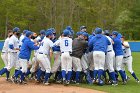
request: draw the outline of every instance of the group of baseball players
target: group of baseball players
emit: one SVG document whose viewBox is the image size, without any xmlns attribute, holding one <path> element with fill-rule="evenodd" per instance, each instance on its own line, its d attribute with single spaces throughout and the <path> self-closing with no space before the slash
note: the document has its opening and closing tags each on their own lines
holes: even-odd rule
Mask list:
<svg viewBox="0 0 140 93">
<path fill-rule="evenodd" d="M 103 30 L 98 27 L 94 29 L 90 36 L 87 32 L 87 26 L 81 26 L 79 31 L 75 34 L 71 26 L 67 26 L 62 32 L 58 38 L 55 28 L 50 28 L 46 30 L 41 30 L 39 36 L 34 32 L 27 30 L 23 30 L 22 34 L 20 34 L 20 28 L 16 27 L 11 30 L 9 30 L 8 35 L 6 39 L 1 53 L 1 57 L 5 65 L 0 71 L 0 76 L 6 73 L 6 80 L 11 81 L 16 84 L 27 84 L 31 80 L 35 80 L 36 83 L 43 83 L 44 85 L 48 85 L 53 82 L 60 83 L 65 85 L 69 85 L 70 83 L 79 84 L 83 82 L 87 82 L 89 84 L 94 84 L 101 85 L 108 84 L 116 86 L 120 80 L 118 77 L 121 76 L 121 83 L 126 84 L 130 78 L 126 75 L 125 71 L 125 67 L 127 67 L 129 72 L 139 84 L 139 80 L 132 68 L 132 57 L 130 47 L 128 42 L 124 41 L 126 39 L 119 32 L 115 31 L 109 32 L 109 30 Z M 10 76 L 10 72 L 13 66 L 15 70 L 14 75 Z"/>
</svg>

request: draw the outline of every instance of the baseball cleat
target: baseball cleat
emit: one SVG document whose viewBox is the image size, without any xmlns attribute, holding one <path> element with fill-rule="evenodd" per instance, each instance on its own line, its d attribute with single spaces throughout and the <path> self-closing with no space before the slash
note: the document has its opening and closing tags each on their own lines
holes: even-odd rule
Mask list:
<svg viewBox="0 0 140 93">
<path fill-rule="evenodd" d="M 56 83 L 61 84 L 63 82 L 61 80 L 57 80 Z"/>
<path fill-rule="evenodd" d="M 104 81 L 100 80 L 99 79 L 98 84 L 99 86 L 103 86 L 104 85 Z"/>
<path fill-rule="evenodd" d="M 118 84 L 117 81 L 112 81 L 112 85 L 115 86 L 119 85 Z"/>
<path fill-rule="evenodd" d="M 44 84 L 46 86 L 50 85 L 51 84 L 47 81 L 45 81 Z"/>
<path fill-rule="evenodd" d="M 66 86 L 66 80 L 63 80 L 63 85 Z"/>
<path fill-rule="evenodd" d="M 140 82 L 137 78 L 136 81 L 138 83 L 140 83 Z"/>
<path fill-rule="evenodd" d="M 131 80 L 130 79 L 130 77 L 128 76 L 126 76 L 127 81 Z"/>
<path fill-rule="evenodd" d="M 124 85 L 128 84 L 127 83 L 127 81 L 125 80 L 121 83 Z"/>
<path fill-rule="evenodd" d="M 66 80 L 66 85 L 69 85 L 70 83 L 69 79 L 67 82 Z"/>
<path fill-rule="evenodd" d="M 6 81 L 12 81 L 8 78 L 6 78 Z"/>
<path fill-rule="evenodd" d="M 16 84 L 18 83 L 17 79 L 13 76 L 12 75 L 11 80 L 12 82 Z"/>
<path fill-rule="evenodd" d="M 27 82 L 25 81 L 19 80 L 19 84 L 27 84 Z"/>
</svg>

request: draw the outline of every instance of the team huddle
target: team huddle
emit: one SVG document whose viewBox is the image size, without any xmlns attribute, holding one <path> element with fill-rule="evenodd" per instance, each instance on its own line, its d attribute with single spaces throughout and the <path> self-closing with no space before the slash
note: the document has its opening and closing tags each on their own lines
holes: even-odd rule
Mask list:
<svg viewBox="0 0 140 93">
<path fill-rule="evenodd" d="M 8 36 L 5 41 L 4 44 L 1 55 L 3 61 L 5 65 L 0 71 L 0 76 L 6 73 L 6 80 L 11 81 L 16 84 L 27 84 L 30 80 L 34 80 L 37 83 L 43 83 L 44 85 L 48 85 L 53 82 L 51 80 L 56 83 L 61 83 L 65 85 L 69 85 L 71 83 L 75 84 L 79 84 L 85 82 L 89 84 L 93 84 L 102 85 L 107 84 L 117 86 L 119 81 L 119 76 L 121 76 L 121 80 L 122 84 L 126 84 L 130 78 L 126 75 L 125 71 L 125 67 L 127 67 L 129 72 L 139 84 L 139 80 L 134 72 L 132 68 L 132 57 L 130 47 L 128 42 L 124 41 L 125 38 L 119 32 L 115 31 L 111 33 L 107 30 L 103 30 L 97 26 L 90 36 L 86 30 L 86 26 L 81 26 L 79 31 L 78 31 L 75 36 L 74 32 L 70 26 L 67 26 L 62 32 L 60 36 L 57 39 L 56 31 L 53 27 L 46 30 L 41 30 L 39 36 L 34 32 L 27 30 L 23 30 L 22 35 L 20 33 L 20 28 L 16 27 L 8 32 Z M 10 72 L 13 67 L 15 70 L 14 75 L 10 76 Z"/>
</svg>

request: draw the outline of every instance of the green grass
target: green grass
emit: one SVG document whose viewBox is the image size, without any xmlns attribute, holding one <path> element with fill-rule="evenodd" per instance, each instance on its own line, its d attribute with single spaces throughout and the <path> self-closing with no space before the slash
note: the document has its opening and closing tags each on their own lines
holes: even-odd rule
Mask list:
<svg viewBox="0 0 140 93">
<path fill-rule="evenodd" d="M 127 85 L 122 85 L 120 82 L 119 85 L 115 87 L 110 85 L 99 86 L 95 85 L 89 85 L 85 84 L 75 85 L 73 86 L 77 86 L 87 88 L 98 90 L 107 92 L 108 93 L 140 93 L 139 90 L 140 92 L 140 84 L 136 83 L 134 79 L 133 78 L 130 73 L 127 72 L 127 75 L 130 76 L 130 81 L 128 81 Z M 138 52 L 134 52 L 133 54 L 132 52 L 133 60 L 133 69 L 135 72 L 138 78 L 139 77 L 140 79 L 140 62 L 139 64 L 140 60 L 140 53 Z M 0 57 L 0 67 L 1 69 L 4 65 Z"/>
</svg>

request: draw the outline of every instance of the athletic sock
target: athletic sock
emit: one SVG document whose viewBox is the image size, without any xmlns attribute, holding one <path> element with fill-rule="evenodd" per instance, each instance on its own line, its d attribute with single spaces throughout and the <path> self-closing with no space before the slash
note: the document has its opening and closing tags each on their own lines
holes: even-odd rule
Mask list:
<svg viewBox="0 0 140 93">
<path fill-rule="evenodd" d="M 19 70 L 15 69 L 15 75 L 16 73 L 16 72 Z"/>
<path fill-rule="evenodd" d="M 85 75 L 86 73 L 86 79 L 88 83 L 88 84 L 92 84 L 92 79 L 91 79 L 89 71 L 86 71 Z"/>
<path fill-rule="evenodd" d="M 98 79 L 100 82 L 101 79 L 102 74 L 103 76 L 103 71 L 104 70 L 100 69 L 98 71 Z"/>
<path fill-rule="evenodd" d="M 60 71 L 58 75 L 58 80 L 62 79 L 62 72 Z"/>
<path fill-rule="evenodd" d="M 116 81 L 115 72 L 110 72 L 110 76 L 113 81 Z"/>
<path fill-rule="evenodd" d="M 96 79 L 98 71 L 99 70 L 94 70 L 93 73 L 93 78 Z"/>
<path fill-rule="evenodd" d="M 6 79 L 9 79 L 10 71 L 7 70 L 6 75 Z"/>
<path fill-rule="evenodd" d="M 135 74 L 134 71 L 131 75 L 135 78 L 133 79 L 138 79 Z"/>
<path fill-rule="evenodd" d="M 62 70 L 62 76 L 63 80 L 66 79 L 66 71 L 64 70 Z"/>
<path fill-rule="evenodd" d="M 45 82 L 48 81 L 49 77 L 50 77 L 50 73 L 45 73 Z"/>
<path fill-rule="evenodd" d="M 25 76 L 29 76 L 27 75 L 31 74 L 30 70 L 29 68 L 25 74 Z"/>
<path fill-rule="evenodd" d="M 80 71 L 76 71 L 75 79 L 77 83 L 78 81 L 79 83 L 80 77 Z"/>
<path fill-rule="evenodd" d="M 67 79 L 69 81 L 71 77 L 72 73 L 72 71 L 68 71 L 67 76 L 66 80 Z"/>
<path fill-rule="evenodd" d="M 19 78 L 17 77 L 23 73 L 21 72 L 23 71 L 19 70 L 14 74 L 15 78 Z"/>
<path fill-rule="evenodd" d="M 3 68 L 0 72 L 0 75 L 2 75 L 8 71 L 7 68 Z"/>
<path fill-rule="evenodd" d="M 40 80 L 41 76 L 43 72 L 40 68 L 37 73 L 37 80 Z"/>
<path fill-rule="evenodd" d="M 119 70 L 119 72 L 123 81 L 126 80 L 126 74 L 121 70 Z"/>
<path fill-rule="evenodd" d="M 21 71 L 21 79 L 20 77 L 21 81 L 24 81 L 25 77 L 25 73 L 22 73 Z"/>
</svg>

